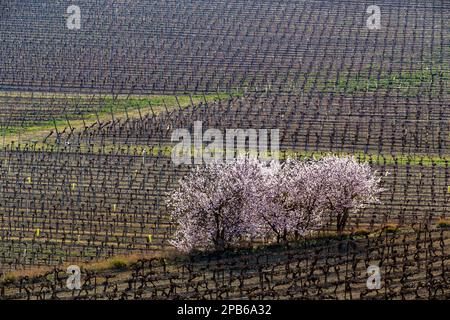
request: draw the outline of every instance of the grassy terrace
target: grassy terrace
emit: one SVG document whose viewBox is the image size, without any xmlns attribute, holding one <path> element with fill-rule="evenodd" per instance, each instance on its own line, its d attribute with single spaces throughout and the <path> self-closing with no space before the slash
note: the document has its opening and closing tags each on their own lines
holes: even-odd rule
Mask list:
<svg viewBox="0 0 450 320">
<path fill-rule="evenodd" d="M 41 141 L 52 130 L 62 131 L 70 125 L 74 128 L 81 128 L 90 126 L 97 122 L 106 122 L 111 121 L 112 117 L 117 118 L 137 118 L 151 113 L 157 114 L 178 109 L 179 107 L 184 108 L 206 101 L 209 102 L 228 98 L 229 94 L 219 93 L 218 94 L 200 95 L 195 95 L 191 96 L 187 95 L 176 96 L 170 95 L 138 96 L 118 96 L 114 98 L 109 96 L 103 98 L 103 105 L 96 112 L 88 113 L 82 115 L 76 114 L 68 114 L 67 119 L 55 119 L 55 121 L 51 121 L 29 122 L 20 127 L 4 127 L 0 128 L 1 144 L 6 145 L 12 142 L 25 142 Z M 0 96 L 8 95 L 10 97 L 19 96 L 19 93 L 10 93 L 0 92 Z M 32 93 L 21 93 L 19 97 L 32 97 Z M 74 96 L 66 95 L 65 98 L 74 98 Z M 88 100 L 90 98 L 86 95 L 81 97 Z M 48 97 L 57 97 L 58 95 L 52 95 Z M 41 98 L 47 95 L 40 94 Z M 234 97 L 239 94 L 233 94 Z"/>
<path fill-rule="evenodd" d="M 355 156 L 361 162 L 367 162 L 379 165 L 421 165 L 425 167 L 435 166 L 442 167 L 446 167 L 450 160 L 450 154 L 443 157 L 417 154 L 376 154 L 360 152 L 349 153 L 343 152 L 326 152 L 324 151 L 314 152 L 291 150 L 282 150 L 277 154 L 277 158 L 282 161 L 289 158 L 296 159 L 309 159 L 313 158 L 318 159 L 329 155 L 346 156 Z M 75 151 L 81 154 L 85 153 L 88 154 L 111 154 L 124 155 L 133 154 L 151 156 L 161 156 L 169 158 L 172 154 L 174 146 L 170 145 L 151 146 L 135 145 L 109 145 L 101 147 L 99 146 L 91 148 L 84 146 L 76 147 L 76 149 L 64 148 L 59 149 L 52 145 L 36 144 L 36 149 L 50 152 L 55 151 L 71 153 Z M 24 144 L 14 146 L 14 150 L 25 150 Z M 194 155 L 194 145 L 190 154 Z M 225 154 L 225 150 L 220 151 Z M 214 150 L 209 151 L 214 152 Z"/>
<path fill-rule="evenodd" d="M 101 100 L 105 103 L 97 112 L 81 115 L 68 115 L 69 120 L 44 121 L 36 123 L 28 123 L 22 127 L 0 128 L 0 143 L 4 148 L 13 145 L 14 149 L 23 150 L 26 143 L 33 143 L 37 149 L 49 151 L 56 150 L 64 152 L 96 153 L 100 154 L 104 153 L 123 154 L 131 153 L 170 157 L 172 153 L 174 144 L 163 143 L 159 145 L 110 145 L 100 146 L 95 144 L 93 148 L 83 145 L 66 149 L 55 145 L 43 143 L 43 139 L 55 128 L 60 132 L 71 126 L 78 129 L 90 126 L 98 122 L 105 123 L 112 119 L 137 118 L 152 113 L 156 114 L 176 110 L 180 107 L 185 108 L 193 104 L 198 104 L 206 100 L 208 102 L 225 99 L 230 96 L 224 93 L 206 95 L 180 96 L 165 95 L 143 96 L 106 96 Z M 450 159 L 450 154 L 443 157 L 429 155 L 415 154 L 373 154 L 361 152 L 354 152 L 353 155 L 363 162 L 371 162 L 380 165 L 386 164 L 435 166 L 441 166 L 445 167 Z M 431 69 L 420 72 L 416 72 L 412 78 L 410 74 L 398 77 L 391 75 L 385 84 L 390 86 L 396 83 L 405 81 L 410 84 L 431 81 L 435 76 L 442 77 L 447 82 L 450 78 L 449 73 Z M 282 160 L 289 158 L 319 158 L 330 154 L 330 152 L 308 152 L 296 150 L 282 150 L 278 156 Z M 10 96 L 31 97 L 36 95 L 33 93 L 0 92 L 0 97 L 6 95 Z M 89 95 L 60 95 L 51 93 L 46 96 L 53 97 L 78 98 L 89 99 Z M 355 86 L 361 89 L 372 80 L 364 79 L 367 83 L 363 85 L 355 78 L 351 78 L 350 82 L 360 83 Z M 343 152 L 332 152 L 336 155 L 346 156 L 351 154 Z M 338 83 L 345 84 L 344 75 Z M 242 96 L 242 93 L 234 93 L 233 96 Z M 46 97 L 41 92 L 40 97 Z"/>
<path fill-rule="evenodd" d="M 313 74 L 308 77 L 304 84 L 304 91 L 308 93 L 312 91 L 330 92 L 348 94 L 360 94 L 365 92 L 394 91 L 398 91 L 401 96 L 406 97 L 415 97 L 421 94 L 428 94 L 432 97 L 439 97 L 440 93 L 438 83 L 442 81 L 446 85 L 447 89 L 445 93 L 450 94 L 450 66 L 443 64 L 433 64 L 431 63 L 427 66 L 420 70 L 387 73 L 383 72 L 378 76 L 377 74 L 378 70 L 374 69 L 370 71 L 367 68 L 362 70 L 359 74 L 352 72 L 342 72 L 335 77 L 327 77 L 319 72 L 315 75 Z"/>
</svg>

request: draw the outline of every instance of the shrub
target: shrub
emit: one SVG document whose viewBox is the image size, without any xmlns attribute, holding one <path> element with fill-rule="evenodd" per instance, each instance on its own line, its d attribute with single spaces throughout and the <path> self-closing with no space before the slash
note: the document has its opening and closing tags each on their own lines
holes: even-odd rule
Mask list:
<svg viewBox="0 0 450 320">
<path fill-rule="evenodd" d="M 394 224 L 388 224 L 384 226 L 382 230 L 386 233 L 396 233 L 399 229 L 398 225 Z"/>
<path fill-rule="evenodd" d="M 367 229 L 361 228 L 363 229 L 358 229 L 352 232 L 352 235 L 355 236 L 365 236 L 370 235 L 371 231 Z"/>
<path fill-rule="evenodd" d="M 111 269 L 120 270 L 125 270 L 127 267 L 128 266 L 126 261 L 118 259 L 113 259 L 115 260 L 110 261 L 109 266 Z"/>
<path fill-rule="evenodd" d="M 450 228 L 450 220 L 448 219 L 440 219 L 437 224 L 438 228 L 445 229 Z"/>
</svg>

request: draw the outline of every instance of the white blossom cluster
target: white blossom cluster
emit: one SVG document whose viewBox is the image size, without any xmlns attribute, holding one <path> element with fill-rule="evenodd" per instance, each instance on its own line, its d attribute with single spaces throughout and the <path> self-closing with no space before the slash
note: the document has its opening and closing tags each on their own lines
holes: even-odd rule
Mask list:
<svg viewBox="0 0 450 320">
<path fill-rule="evenodd" d="M 367 163 L 361 164 L 353 157 L 344 157 L 328 156 L 318 160 L 300 161 L 290 159 L 282 164 L 276 162 L 264 163 L 250 157 L 242 157 L 227 163 L 215 162 L 202 166 L 194 167 L 190 173 L 180 181 L 179 188 L 170 194 L 167 202 L 172 218 L 178 225 L 172 244 L 181 251 L 203 250 L 207 249 L 222 250 L 232 247 L 244 240 L 267 239 L 274 239 L 279 242 L 303 237 L 319 229 L 332 218 L 339 233 L 343 231 L 351 214 L 360 210 L 368 204 L 378 202 L 378 194 L 383 190 L 379 187 L 380 179 Z"/>
</svg>

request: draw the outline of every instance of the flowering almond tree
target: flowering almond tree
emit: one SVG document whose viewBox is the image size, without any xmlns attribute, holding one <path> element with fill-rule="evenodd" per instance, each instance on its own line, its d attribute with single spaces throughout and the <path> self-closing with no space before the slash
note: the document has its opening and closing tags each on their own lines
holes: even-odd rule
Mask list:
<svg viewBox="0 0 450 320">
<path fill-rule="evenodd" d="M 351 213 L 356 213 L 370 203 L 378 202 L 377 196 L 382 190 L 379 186 L 380 178 L 373 172 L 368 164 L 359 164 L 354 157 L 341 157 L 329 156 L 320 160 L 302 161 L 288 160 L 283 164 L 275 162 L 266 165 L 253 158 L 242 158 L 226 163 L 214 162 L 203 167 L 196 167 L 181 181 L 178 189 L 171 194 L 168 200 L 168 206 L 173 219 L 179 224 L 172 244 L 180 250 L 188 252 L 194 249 L 207 249 L 224 250 L 234 245 L 244 238 L 265 238 L 269 235 L 273 235 L 279 243 L 302 237 L 322 227 L 329 218 L 336 219 L 337 230 L 340 234 L 344 229 Z"/>
<path fill-rule="evenodd" d="M 322 197 L 321 204 L 323 201 L 327 211 L 331 216 L 336 218 L 337 231 L 341 234 L 347 223 L 351 213 L 356 213 L 370 204 L 379 202 L 378 196 L 383 190 L 380 186 L 381 177 L 376 174 L 367 163 L 361 164 L 353 157 L 339 157 L 332 156 L 321 159 L 318 163 L 318 168 L 319 172 L 317 176 L 322 180 L 323 189 L 321 193 Z"/>
<path fill-rule="evenodd" d="M 323 187 L 321 179 L 317 178 L 318 168 L 317 163 L 311 162 L 307 163 L 293 160 L 287 160 L 284 164 L 280 165 L 276 163 L 271 164 L 264 174 L 265 182 L 264 193 L 260 195 L 264 201 L 254 201 L 254 203 L 261 204 L 265 207 L 255 211 L 256 216 L 254 219 L 255 223 L 260 223 L 259 230 L 265 229 L 268 232 L 272 232 L 276 237 L 278 242 L 287 241 L 289 236 L 296 238 L 304 236 L 317 229 L 323 224 L 323 215 L 325 210 L 323 200 L 321 193 Z"/>
<path fill-rule="evenodd" d="M 170 195 L 167 203 L 173 219 L 179 224 L 172 244 L 180 250 L 188 252 L 194 249 L 207 249 L 224 250 L 235 244 L 242 238 L 254 233 L 252 222 L 249 218 L 249 212 L 255 208 L 249 203 L 257 198 L 258 189 L 263 183 L 261 164 L 258 160 L 250 158 L 241 158 L 226 163 L 218 162 L 213 162 L 203 167 L 197 166 L 181 181 L 178 189 Z"/>
</svg>

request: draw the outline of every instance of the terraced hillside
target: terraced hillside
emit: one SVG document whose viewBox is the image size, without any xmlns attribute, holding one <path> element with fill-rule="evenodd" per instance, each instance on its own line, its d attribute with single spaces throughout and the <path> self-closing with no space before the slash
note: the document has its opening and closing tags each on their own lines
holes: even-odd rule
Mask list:
<svg viewBox="0 0 450 320">
<path fill-rule="evenodd" d="M 212 299 L 216 300 L 231 299 L 269 300 L 274 299 L 411 299 L 448 299 L 450 292 L 448 277 L 449 238 L 448 231 L 400 232 L 392 234 L 379 233 L 348 239 L 324 239 L 300 243 L 291 248 L 275 247 L 251 251 L 244 250 L 234 253 L 192 257 L 167 257 L 163 256 L 136 260 L 127 264 L 112 260 L 109 264 L 83 269 L 83 290 L 69 291 L 66 287 L 67 271 L 56 268 L 31 279 L 10 277 L 0 284 L 1 297 L 8 299 L 105 299 L 182 299 L 187 300 Z M 378 262 L 382 271 L 382 284 L 378 290 L 369 290 L 366 286 L 368 264 Z"/>
<path fill-rule="evenodd" d="M 417 140 L 396 134 L 397 127 L 374 120 L 375 116 L 365 110 L 360 113 L 355 109 L 350 117 L 338 108 L 335 117 L 325 117 L 328 110 L 300 108 L 294 96 L 287 100 L 252 96 L 196 106 L 167 114 L 107 124 L 61 136 L 61 144 L 55 143 L 10 147 L 1 154 L 1 167 L 4 177 L 0 184 L 1 189 L 3 261 L 11 266 L 56 264 L 67 261 L 89 260 L 132 252 L 143 252 L 163 248 L 174 229 L 166 212 L 165 197 L 189 168 L 185 166 L 177 166 L 172 162 L 170 134 L 174 128 L 189 128 L 197 120 L 203 120 L 205 128 L 281 128 L 281 157 L 309 157 L 327 152 L 340 152 L 357 155 L 361 161 L 369 161 L 376 170 L 385 174 L 380 204 L 370 206 L 352 219 L 349 229 L 376 228 L 385 223 L 395 223 L 408 226 L 435 225 L 441 219 L 449 218 L 449 160 L 443 147 L 449 140 L 439 141 L 439 134 L 432 132 L 446 132 L 435 125 L 449 125 L 438 121 L 425 126 L 419 122 L 409 128 L 412 136 L 423 138 Z M 362 147 L 356 144 L 354 139 L 361 138 L 364 131 L 368 133 Z M 367 122 L 352 122 L 353 117 L 366 118 Z M 374 126 L 379 127 L 377 139 L 373 139 L 369 133 L 375 134 Z M 408 127 L 408 120 L 392 118 Z M 336 119 L 333 125 L 318 120 Z M 351 132 L 350 125 L 359 127 Z M 273 105 L 272 109 L 265 109 L 266 105 Z M 417 151 L 409 153 L 404 150 Z"/>
<path fill-rule="evenodd" d="M 368 2 L 352 0 L 245 0 L 154 0 L 79 0 L 82 29 L 67 29 L 66 1 L 4 0 L 0 4 L 0 299 L 119 299 L 225 299 L 448 299 L 450 192 L 450 3 L 445 0 L 382 0 L 377 3 L 382 9 L 382 29 L 370 31 L 366 26 Z M 232 252 L 185 256 L 174 251 L 169 242 L 177 226 L 169 217 L 165 200 L 192 166 L 176 166 L 172 160 L 174 129 L 187 129 L 192 132 L 197 121 L 206 129 L 279 129 L 280 159 L 321 157 L 329 153 L 354 156 L 382 174 L 381 201 L 351 216 L 343 237 L 336 236 L 334 223 L 328 223 L 311 237 L 287 247 L 264 243 Z M 84 290 L 72 292 L 64 289 L 66 265 L 84 263 Z M 366 291 L 367 268 L 373 261 L 383 267 L 383 289 Z M 47 273 L 29 278 L 25 277 L 37 268 Z M 106 259 L 123 259 L 128 262 L 109 265 Z M 103 264 L 99 271 L 91 263 Z"/>
<path fill-rule="evenodd" d="M 413 96 L 431 90 L 433 95 L 441 95 L 444 88 L 438 80 L 439 73 L 448 72 L 450 4 L 445 0 L 420 1 L 386 0 L 377 1 L 377 5 L 383 8 L 383 29 L 376 31 L 365 29 L 367 17 L 366 8 L 374 3 L 370 1 L 343 0 L 339 1 L 321 0 L 296 1 L 288 0 L 217 0 L 195 1 L 157 0 L 150 3 L 144 0 L 81 0 L 76 3 L 81 8 L 82 28 L 74 31 L 66 27 L 68 2 L 61 0 L 56 1 L 9 0 L 3 1 L 0 19 L 0 41 L 2 48 L 0 55 L 0 88 L 27 91 L 70 91 L 131 93 L 212 91 L 262 87 L 270 87 L 275 90 L 309 92 L 341 90 L 351 92 L 369 87 L 381 93 L 392 91 Z"/>
</svg>

